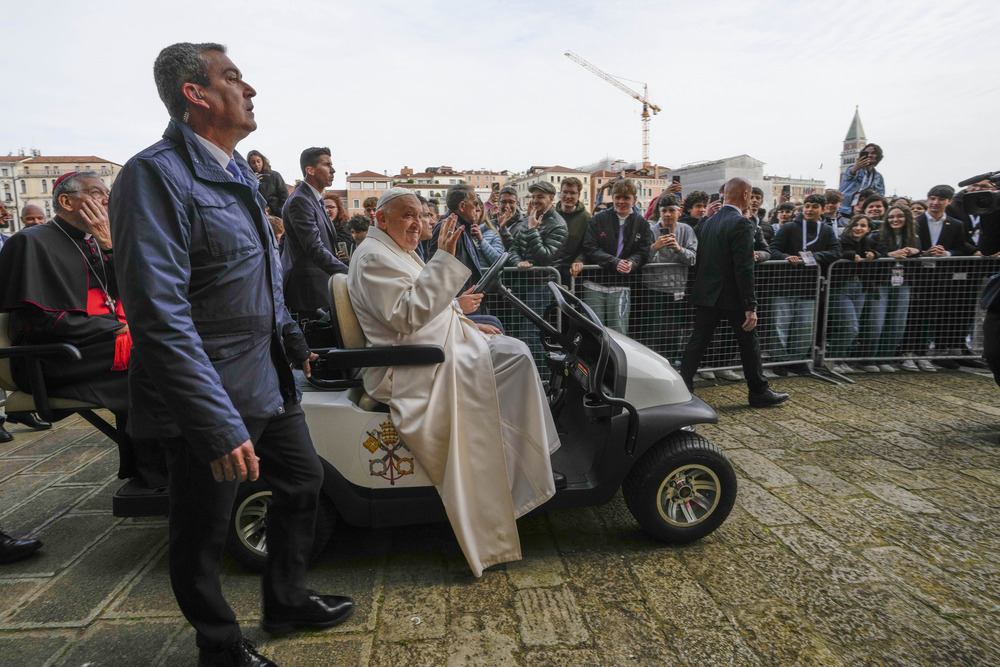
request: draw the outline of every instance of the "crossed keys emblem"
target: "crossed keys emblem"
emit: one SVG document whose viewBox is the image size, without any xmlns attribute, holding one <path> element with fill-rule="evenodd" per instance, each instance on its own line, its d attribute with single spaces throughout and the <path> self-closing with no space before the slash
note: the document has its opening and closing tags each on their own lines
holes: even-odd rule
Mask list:
<svg viewBox="0 0 1000 667">
<path fill-rule="evenodd" d="M 367 432 L 368 438 L 363 442 L 363 446 L 372 454 L 377 456 L 378 451 L 384 452 L 383 457 L 369 459 L 369 467 L 370 475 L 381 477 L 394 485 L 397 480 L 406 475 L 412 475 L 414 471 L 414 465 L 412 457 L 402 457 L 399 453 L 410 453 L 408 449 L 400 439 L 394 425 L 390 419 L 386 419 L 377 429 Z"/>
</svg>

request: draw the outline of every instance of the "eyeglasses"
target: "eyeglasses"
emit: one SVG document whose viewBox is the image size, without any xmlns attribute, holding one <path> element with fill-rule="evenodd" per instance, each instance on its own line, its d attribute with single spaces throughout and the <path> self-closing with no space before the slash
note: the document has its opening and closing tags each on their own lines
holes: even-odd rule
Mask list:
<svg viewBox="0 0 1000 667">
<path fill-rule="evenodd" d="M 95 186 L 95 187 L 72 191 L 67 192 L 67 194 L 85 194 L 91 197 L 98 199 L 106 198 L 110 196 L 110 191 L 106 189 L 100 188 Z"/>
</svg>

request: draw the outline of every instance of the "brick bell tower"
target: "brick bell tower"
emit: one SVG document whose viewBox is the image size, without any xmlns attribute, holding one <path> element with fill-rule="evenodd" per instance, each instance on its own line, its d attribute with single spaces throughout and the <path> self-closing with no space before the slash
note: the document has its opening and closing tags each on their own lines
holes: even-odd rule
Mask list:
<svg viewBox="0 0 1000 667">
<path fill-rule="evenodd" d="M 865 134 L 857 106 L 856 107 L 855 113 L 846 136 L 843 143 L 843 150 L 841 154 L 840 169 L 840 175 L 843 176 L 847 169 L 854 165 L 859 155 L 861 150 L 867 143 Z"/>
</svg>

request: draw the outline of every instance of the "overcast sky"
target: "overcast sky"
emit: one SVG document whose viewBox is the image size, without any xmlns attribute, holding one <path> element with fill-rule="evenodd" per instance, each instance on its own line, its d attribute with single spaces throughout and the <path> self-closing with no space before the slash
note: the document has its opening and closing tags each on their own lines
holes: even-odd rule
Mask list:
<svg viewBox="0 0 1000 667">
<path fill-rule="evenodd" d="M 836 187 L 839 152 L 857 104 L 868 138 L 886 151 L 881 166 L 888 193 L 923 195 L 934 183 L 950 183 L 1000 167 L 1000 87 L 996 75 L 998 21 L 994 2 L 974 0 L 958 4 L 926 0 L 813 2 L 707 0 L 461 2 L 174 0 L 167 2 L 21 2 L 0 17 L 3 104 L 0 108 L 0 154 L 37 147 L 45 155 L 97 155 L 120 163 L 159 138 L 168 120 L 152 80 L 152 64 L 161 47 L 177 41 L 219 41 L 255 88 L 258 130 L 239 145 L 238 151 L 261 150 L 290 183 L 298 176 L 298 153 L 309 145 L 330 145 L 340 188 L 346 173 L 368 169 L 393 174 L 405 165 L 418 169 L 431 165 L 521 171 L 532 165 L 580 166 L 609 156 L 641 160 L 641 105 L 562 55 L 569 49 L 613 75 L 649 84 L 649 97 L 664 110 L 651 121 L 651 161 L 669 167 L 746 153 L 765 162 L 764 174 L 819 178 Z"/>
</svg>

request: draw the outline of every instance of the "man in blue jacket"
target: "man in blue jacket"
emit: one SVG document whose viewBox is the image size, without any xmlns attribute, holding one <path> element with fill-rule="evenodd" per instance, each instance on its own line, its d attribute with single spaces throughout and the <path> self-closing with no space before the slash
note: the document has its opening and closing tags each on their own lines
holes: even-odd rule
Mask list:
<svg viewBox="0 0 1000 667">
<path fill-rule="evenodd" d="M 307 374 L 311 357 L 283 302 L 277 244 L 264 215 L 264 201 L 249 165 L 235 150 L 236 144 L 256 129 L 252 99 L 256 94 L 220 45 L 179 43 L 161 50 L 154 66 L 154 79 L 171 118 L 162 140 L 134 156 L 121 171 L 111 201 L 112 232 L 117 256 L 116 268 L 133 338 L 130 372 L 130 429 L 137 435 L 159 436 L 167 449 L 170 497 L 169 564 L 172 586 L 180 608 L 196 630 L 201 665 L 270 665 L 241 634 L 237 619 L 221 593 L 219 573 L 227 526 L 239 482 L 263 477 L 274 494 L 268 512 L 268 560 L 263 582 L 263 630 L 280 633 L 302 627 L 329 627 L 346 619 L 354 609 L 350 598 L 314 594 L 304 584 L 323 472 L 308 433 L 288 359 L 302 365 Z"/>
</svg>

